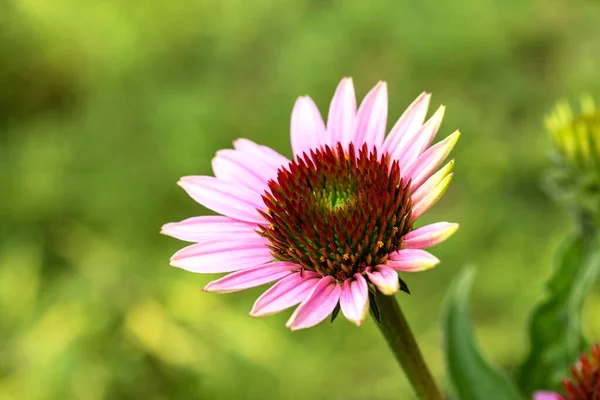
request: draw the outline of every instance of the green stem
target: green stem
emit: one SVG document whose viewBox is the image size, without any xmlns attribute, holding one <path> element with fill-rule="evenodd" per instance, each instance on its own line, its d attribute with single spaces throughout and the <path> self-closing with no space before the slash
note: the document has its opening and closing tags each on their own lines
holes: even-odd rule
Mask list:
<svg viewBox="0 0 600 400">
<path fill-rule="evenodd" d="M 436 386 L 431 374 L 426 365 L 413 335 L 407 322 L 394 296 L 388 296 L 377 291 L 375 295 L 377 306 L 379 310 L 379 327 L 395 357 L 403 370 L 414 389 L 419 399 L 428 400 L 441 400 L 442 396 Z"/>
</svg>

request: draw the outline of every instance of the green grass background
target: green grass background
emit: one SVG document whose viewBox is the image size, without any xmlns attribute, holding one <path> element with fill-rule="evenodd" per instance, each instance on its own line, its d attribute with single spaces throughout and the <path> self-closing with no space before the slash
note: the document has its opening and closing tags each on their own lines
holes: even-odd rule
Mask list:
<svg viewBox="0 0 600 400">
<path fill-rule="evenodd" d="M 540 184 L 548 160 L 549 142 L 543 133 L 542 118 L 559 97 L 575 100 L 582 93 L 600 94 L 600 7 L 597 1 L 484 1 L 200 0 L 9 0 L 0 4 L 0 301 L 0 399 L 412 399 L 408 386 L 371 319 L 359 329 L 343 319 L 293 334 L 283 326 L 290 312 L 258 320 L 246 315 L 263 288 L 225 295 L 205 294 L 201 288 L 212 278 L 168 267 L 168 259 L 183 243 L 157 234 L 162 224 L 207 212 L 174 184 L 181 175 L 210 174 L 210 161 L 216 151 L 241 136 L 268 145 L 290 157 L 289 118 L 296 96 L 310 94 L 324 112 L 340 78 L 352 75 L 360 98 L 379 80 L 387 80 L 390 94 L 390 125 L 422 90 L 433 91 L 432 108 L 444 103 L 448 109 L 439 138 L 458 128 L 464 133 L 452 156 L 456 157 L 455 179 L 445 197 L 422 221 L 458 221 L 462 227 L 452 239 L 432 250 L 443 262 L 431 272 L 403 276 L 414 294 L 398 296 L 437 378 L 445 385 L 440 342 L 440 306 L 449 282 L 466 263 L 478 266 L 471 309 L 484 352 L 497 364 L 512 369 L 526 350 L 524 325 L 530 308 L 541 298 L 555 248 L 564 234 L 573 228 L 565 211 L 548 199 Z M 594 339 L 600 338 L 600 291 L 596 289 L 585 309 L 586 332 Z"/>
</svg>

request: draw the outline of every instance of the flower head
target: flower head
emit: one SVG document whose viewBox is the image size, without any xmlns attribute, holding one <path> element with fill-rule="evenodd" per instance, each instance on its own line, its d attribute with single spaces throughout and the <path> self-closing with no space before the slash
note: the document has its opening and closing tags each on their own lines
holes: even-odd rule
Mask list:
<svg viewBox="0 0 600 400">
<path fill-rule="evenodd" d="M 564 395 L 553 392 L 537 392 L 534 397 L 534 400 L 593 400 L 600 399 L 600 343 L 592 347 L 590 356 L 583 353 L 575 366 L 571 367 L 571 371 L 572 379 L 565 378 L 562 383 L 565 393 Z"/>
<path fill-rule="evenodd" d="M 580 110 L 574 113 L 568 103 L 564 101 L 558 103 L 555 109 L 546 119 L 546 127 L 552 139 L 554 146 L 554 166 L 548 181 L 551 195 L 568 204 L 573 205 L 594 216 L 600 216 L 600 111 L 596 109 L 593 99 L 589 96 L 584 96 L 581 100 Z"/>
<path fill-rule="evenodd" d="M 440 222 L 413 229 L 414 222 L 442 196 L 452 179 L 453 160 L 436 172 L 459 138 L 458 131 L 431 147 L 445 111 L 442 107 L 424 124 L 430 97 L 424 92 L 410 105 L 386 137 L 387 111 L 387 88 L 384 82 L 378 83 L 367 95 L 357 110 L 352 79 L 343 78 L 332 100 L 326 126 L 313 100 L 300 96 L 294 107 L 291 119 L 291 143 L 295 158 L 291 161 L 273 150 L 244 139 L 234 141 L 234 149 L 220 150 L 212 162 L 214 176 L 190 176 L 182 178 L 179 183 L 194 200 L 221 215 L 196 217 L 163 226 L 162 233 L 196 243 L 177 252 L 171 259 L 171 265 L 199 273 L 233 272 L 208 284 L 204 290 L 221 293 L 237 291 L 269 283 L 277 282 L 258 298 L 250 314 L 255 317 L 269 315 L 299 304 L 287 324 L 291 329 L 307 328 L 317 324 L 340 309 L 346 318 L 358 325 L 364 321 L 369 309 L 369 291 L 379 290 L 388 296 L 407 286 L 398 276 L 397 271 L 412 272 L 432 268 L 440 260 L 422 249 L 440 243 L 456 231 L 458 224 Z"/>
</svg>

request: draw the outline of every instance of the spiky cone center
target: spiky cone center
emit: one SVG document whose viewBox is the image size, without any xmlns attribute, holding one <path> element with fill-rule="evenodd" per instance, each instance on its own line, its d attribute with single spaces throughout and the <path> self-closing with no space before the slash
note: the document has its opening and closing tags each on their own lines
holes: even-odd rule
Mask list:
<svg viewBox="0 0 600 400">
<path fill-rule="evenodd" d="M 376 149 L 370 152 L 366 144 L 357 152 L 352 143 L 345 152 L 341 145 L 337 144 L 335 149 L 325 146 L 298 157 L 285 168 L 279 169 L 277 179 L 269 181 L 269 190 L 262 196 L 268 211 L 261 213 L 268 223 L 259 227 L 259 233 L 270 241 L 269 247 L 275 259 L 299 264 L 303 269 L 334 277 L 341 281 L 358 273 L 364 273 L 366 268 L 385 263 L 389 253 L 401 248 L 403 236 L 412 229 L 409 184 L 402 179 L 398 162 L 391 161 L 388 154 L 378 156 Z"/>
<path fill-rule="evenodd" d="M 600 399 L 600 344 L 596 344 L 592 349 L 590 355 L 583 354 L 576 366 L 571 368 L 572 379 L 567 379 L 563 380 L 563 387 L 566 393 L 565 400 L 596 400 Z"/>
</svg>

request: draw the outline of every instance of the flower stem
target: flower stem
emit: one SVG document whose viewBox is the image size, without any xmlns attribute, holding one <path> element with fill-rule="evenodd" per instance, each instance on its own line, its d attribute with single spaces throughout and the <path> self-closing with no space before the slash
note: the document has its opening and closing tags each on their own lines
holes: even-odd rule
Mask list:
<svg viewBox="0 0 600 400">
<path fill-rule="evenodd" d="M 426 365 L 406 319 L 403 314 L 394 296 L 387 296 L 378 291 L 374 294 L 379 311 L 379 327 L 395 357 L 403 370 L 414 389 L 419 399 L 428 400 L 441 400 L 442 397 Z"/>
</svg>

